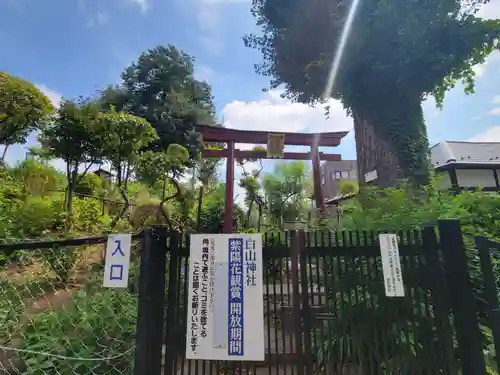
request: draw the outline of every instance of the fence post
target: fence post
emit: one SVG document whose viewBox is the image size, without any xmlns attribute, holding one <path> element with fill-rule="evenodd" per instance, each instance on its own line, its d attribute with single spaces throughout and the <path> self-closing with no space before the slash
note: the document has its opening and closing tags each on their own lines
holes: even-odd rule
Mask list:
<svg viewBox="0 0 500 375">
<path fill-rule="evenodd" d="M 180 345 L 185 346 L 180 350 L 184 354 L 186 345 L 185 340 L 180 340 L 176 335 L 180 334 L 174 330 L 180 326 L 179 312 L 181 303 L 180 298 L 180 290 L 181 284 L 179 279 L 180 243 L 180 239 L 182 239 L 182 234 L 172 232 L 169 234 L 170 242 L 169 247 L 170 253 L 168 290 L 166 320 L 166 335 L 165 366 L 164 375 L 170 375 L 175 374 L 174 364 L 175 360 L 174 350 Z M 186 278 L 188 270 L 185 270 Z M 186 332 L 180 332 L 183 336 Z M 184 297 L 187 302 L 187 295 Z M 187 305 L 182 300 L 182 304 Z M 188 280 L 183 281 L 188 282 Z"/>
<path fill-rule="evenodd" d="M 149 228 L 144 231 L 144 235 L 140 266 L 139 287 L 139 297 L 137 323 L 136 346 L 135 356 L 134 375 L 160 375 L 161 367 L 164 310 L 165 288 L 166 255 L 167 251 L 166 246 L 166 228 L 158 226 L 154 228 Z"/>
<path fill-rule="evenodd" d="M 450 297 L 454 318 L 458 348 L 462 366 L 462 372 L 465 374 L 486 375 L 486 367 L 483 352 L 482 341 L 475 306 L 475 301 L 472 286 L 469 279 L 468 262 L 463 241 L 459 219 L 451 219 L 449 220 L 439 220 L 438 225 L 440 237 L 440 243 L 443 254 L 445 269 L 448 281 Z"/>
<path fill-rule="evenodd" d="M 484 296 L 486 300 L 488 317 L 491 327 L 495 352 L 498 353 L 495 357 L 497 367 L 497 371 L 500 371 L 500 308 L 498 298 L 497 284 L 494 273 L 490 249 L 490 244 L 488 238 L 480 236 L 475 238 L 476 247 L 479 253 L 482 275 L 484 279 L 483 283 L 484 287 Z"/>
<path fill-rule="evenodd" d="M 291 259 L 292 299 L 294 324 L 295 342 L 295 355 L 298 360 L 297 365 L 297 375 L 304 375 L 305 356 L 302 337 L 303 328 L 302 321 L 303 313 L 301 309 L 301 292 L 304 293 L 307 291 L 301 290 L 301 284 L 299 281 L 299 258 L 301 251 L 301 249 L 304 245 L 304 237 L 300 236 L 300 232 L 296 230 L 292 230 L 290 233 L 291 237 Z"/>
</svg>

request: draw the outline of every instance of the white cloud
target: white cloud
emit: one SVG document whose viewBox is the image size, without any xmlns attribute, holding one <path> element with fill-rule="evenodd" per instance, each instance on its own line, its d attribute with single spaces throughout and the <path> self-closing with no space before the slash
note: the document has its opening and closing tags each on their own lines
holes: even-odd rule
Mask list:
<svg viewBox="0 0 500 375">
<path fill-rule="evenodd" d="M 469 139 L 468 141 L 473 142 L 500 142 L 500 126 L 494 126 L 496 127 L 492 127 L 485 132 L 477 135 Z"/>
<path fill-rule="evenodd" d="M 102 12 L 97 12 L 94 16 L 89 16 L 87 22 L 86 26 L 89 27 L 93 27 L 105 25 L 109 20 L 109 16 L 106 13 Z"/>
<path fill-rule="evenodd" d="M 248 130 L 294 132 L 330 132 L 351 130 L 353 125 L 352 117 L 347 116 L 340 102 L 332 99 L 325 104 L 314 107 L 305 104 L 292 102 L 281 97 L 282 90 L 271 90 L 264 95 L 262 99 L 248 102 L 234 101 L 225 105 L 222 111 L 224 126 L 230 128 Z M 238 182 L 242 175 L 241 168 L 235 164 L 235 196 L 238 203 L 242 204 L 244 200 L 244 190 L 238 187 Z M 260 169 L 260 162 L 245 164 L 245 171 L 250 172 L 254 169 Z M 354 142 L 354 133 L 352 132 L 343 139 L 343 144 L 347 142 L 351 147 Z M 249 144 L 238 144 L 236 148 L 244 150 L 250 149 L 255 145 Z M 330 105 L 330 118 L 325 118 L 325 105 Z M 293 151 L 295 147 L 287 145 L 287 150 Z M 267 161 L 265 171 L 273 162 Z M 226 170 L 224 165 L 222 171 Z M 222 176 L 226 178 L 223 171 Z"/>
<path fill-rule="evenodd" d="M 320 104 L 315 107 L 300 103 L 292 102 L 280 97 L 282 91 L 278 90 L 270 90 L 262 100 L 249 102 L 235 101 L 227 104 L 222 111 L 225 126 L 231 128 L 247 130 L 263 130 L 293 132 L 331 132 L 348 130 L 352 128 L 352 119 L 346 115 L 345 111 L 339 101 L 331 99 L 325 104 Z M 325 118 L 325 105 L 330 105 L 330 118 Z"/>
<path fill-rule="evenodd" d="M 498 108 L 494 108 L 487 112 L 489 113 L 486 114 L 490 115 L 495 116 L 500 116 L 500 107 L 496 107 Z"/>
<path fill-rule="evenodd" d="M 141 10 L 142 12 L 146 12 L 149 8 L 150 7 L 149 0 L 128 0 L 129 3 L 138 6 Z"/>
<path fill-rule="evenodd" d="M 500 0 L 491 0 L 490 2 L 482 6 L 479 10 L 477 14 L 477 16 L 482 18 L 489 19 L 496 19 L 500 18 Z"/>
<path fill-rule="evenodd" d="M 500 104 L 500 95 L 495 95 L 497 96 L 494 96 L 493 101 L 492 99 L 492 104 Z"/>
<path fill-rule="evenodd" d="M 47 96 L 51 101 L 54 106 L 54 107 L 59 108 L 62 97 L 62 95 L 56 91 L 49 88 L 46 85 L 42 84 L 36 84 L 35 86 Z"/>
</svg>

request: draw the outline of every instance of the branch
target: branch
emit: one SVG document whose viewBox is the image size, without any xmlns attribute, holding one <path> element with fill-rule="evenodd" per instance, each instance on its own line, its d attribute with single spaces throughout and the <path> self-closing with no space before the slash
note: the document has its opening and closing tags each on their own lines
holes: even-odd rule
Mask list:
<svg viewBox="0 0 500 375">
<path fill-rule="evenodd" d="M 111 223 L 111 227 L 114 228 L 114 227 L 117 223 L 123 216 L 126 212 L 130 206 L 130 203 L 125 191 L 121 185 L 120 183 L 119 190 L 124 202 L 122 209 L 113 220 Z"/>
<path fill-rule="evenodd" d="M 89 165 L 85 167 L 85 170 L 80 175 L 76 181 L 75 184 L 76 185 L 81 182 L 81 181 L 83 178 L 87 173 L 94 163 L 92 162 L 91 161 Z"/>
<path fill-rule="evenodd" d="M 171 221 L 167 211 L 164 205 L 166 202 L 179 196 L 181 192 L 181 189 L 179 184 L 175 179 L 175 173 L 173 177 L 168 176 L 164 176 L 166 177 L 164 181 L 164 187 L 166 186 L 167 180 L 168 179 L 170 179 L 173 184 L 176 188 L 176 192 L 172 195 L 168 197 L 164 197 L 159 206 L 160 206 L 160 211 L 167 222 L 168 227 L 169 225 L 169 229 L 172 233 L 173 229 L 172 223 Z"/>
</svg>

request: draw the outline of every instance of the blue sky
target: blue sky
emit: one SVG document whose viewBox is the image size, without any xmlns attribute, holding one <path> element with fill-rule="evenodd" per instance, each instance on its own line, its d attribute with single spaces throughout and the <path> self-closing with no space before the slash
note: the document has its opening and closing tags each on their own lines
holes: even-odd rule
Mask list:
<svg viewBox="0 0 500 375">
<path fill-rule="evenodd" d="M 0 43 L 2 50 L 0 57 L 0 70 L 34 82 L 55 101 L 62 96 L 67 98 L 92 94 L 98 89 L 118 82 L 121 71 L 145 50 L 158 44 L 174 44 L 196 57 L 196 75 L 212 84 L 219 118 L 228 126 L 243 129 L 314 131 L 351 130 L 353 121 L 346 117 L 339 103 L 332 102 L 334 110 L 329 120 L 324 119 L 322 109 L 284 101 L 279 96 L 279 92 L 264 93 L 260 90 L 267 86 L 267 80 L 254 73 L 253 64 L 260 61 L 259 53 L 244 47 L 241 36 L 256 30 L 250 11 L 251 0 L 0 0 Z M 494 53 L 484 65 L 477 67 L 477 93 L 472 96 L 465 96 L 460 86 L 448 94 L 443 111 L 438 111 L 430 101 L 424 104 L 430 142 L 434 143 L 443 140 L 477 140 L 500 141 L 500 53 Z M 353 136 L 349 135 L 336 151 L 346 159 L 355 157 Z M 480 14 L 493 18 L 500 17 L 500 0 L 493 0 Z M 12 163 L 25 157 L 24 147 L 17 146 L 9 150 L 7 161 Z"/>
</svg>

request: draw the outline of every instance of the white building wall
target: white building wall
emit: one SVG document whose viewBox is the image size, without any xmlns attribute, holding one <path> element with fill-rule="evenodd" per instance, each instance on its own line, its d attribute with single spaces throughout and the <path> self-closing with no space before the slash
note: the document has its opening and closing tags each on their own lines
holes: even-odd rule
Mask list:
<svg viewBox="0 0 500 375">
<path fill-rule="evenodd" d="M 479 188 L 492 187 L 496 187 L 496 182 L 494 176 L 493 170 L 484 169 L 457 169 L 456 171 L 458 183 L 459 187 L 472 188 L 478 187 Z"/>
</svg>

